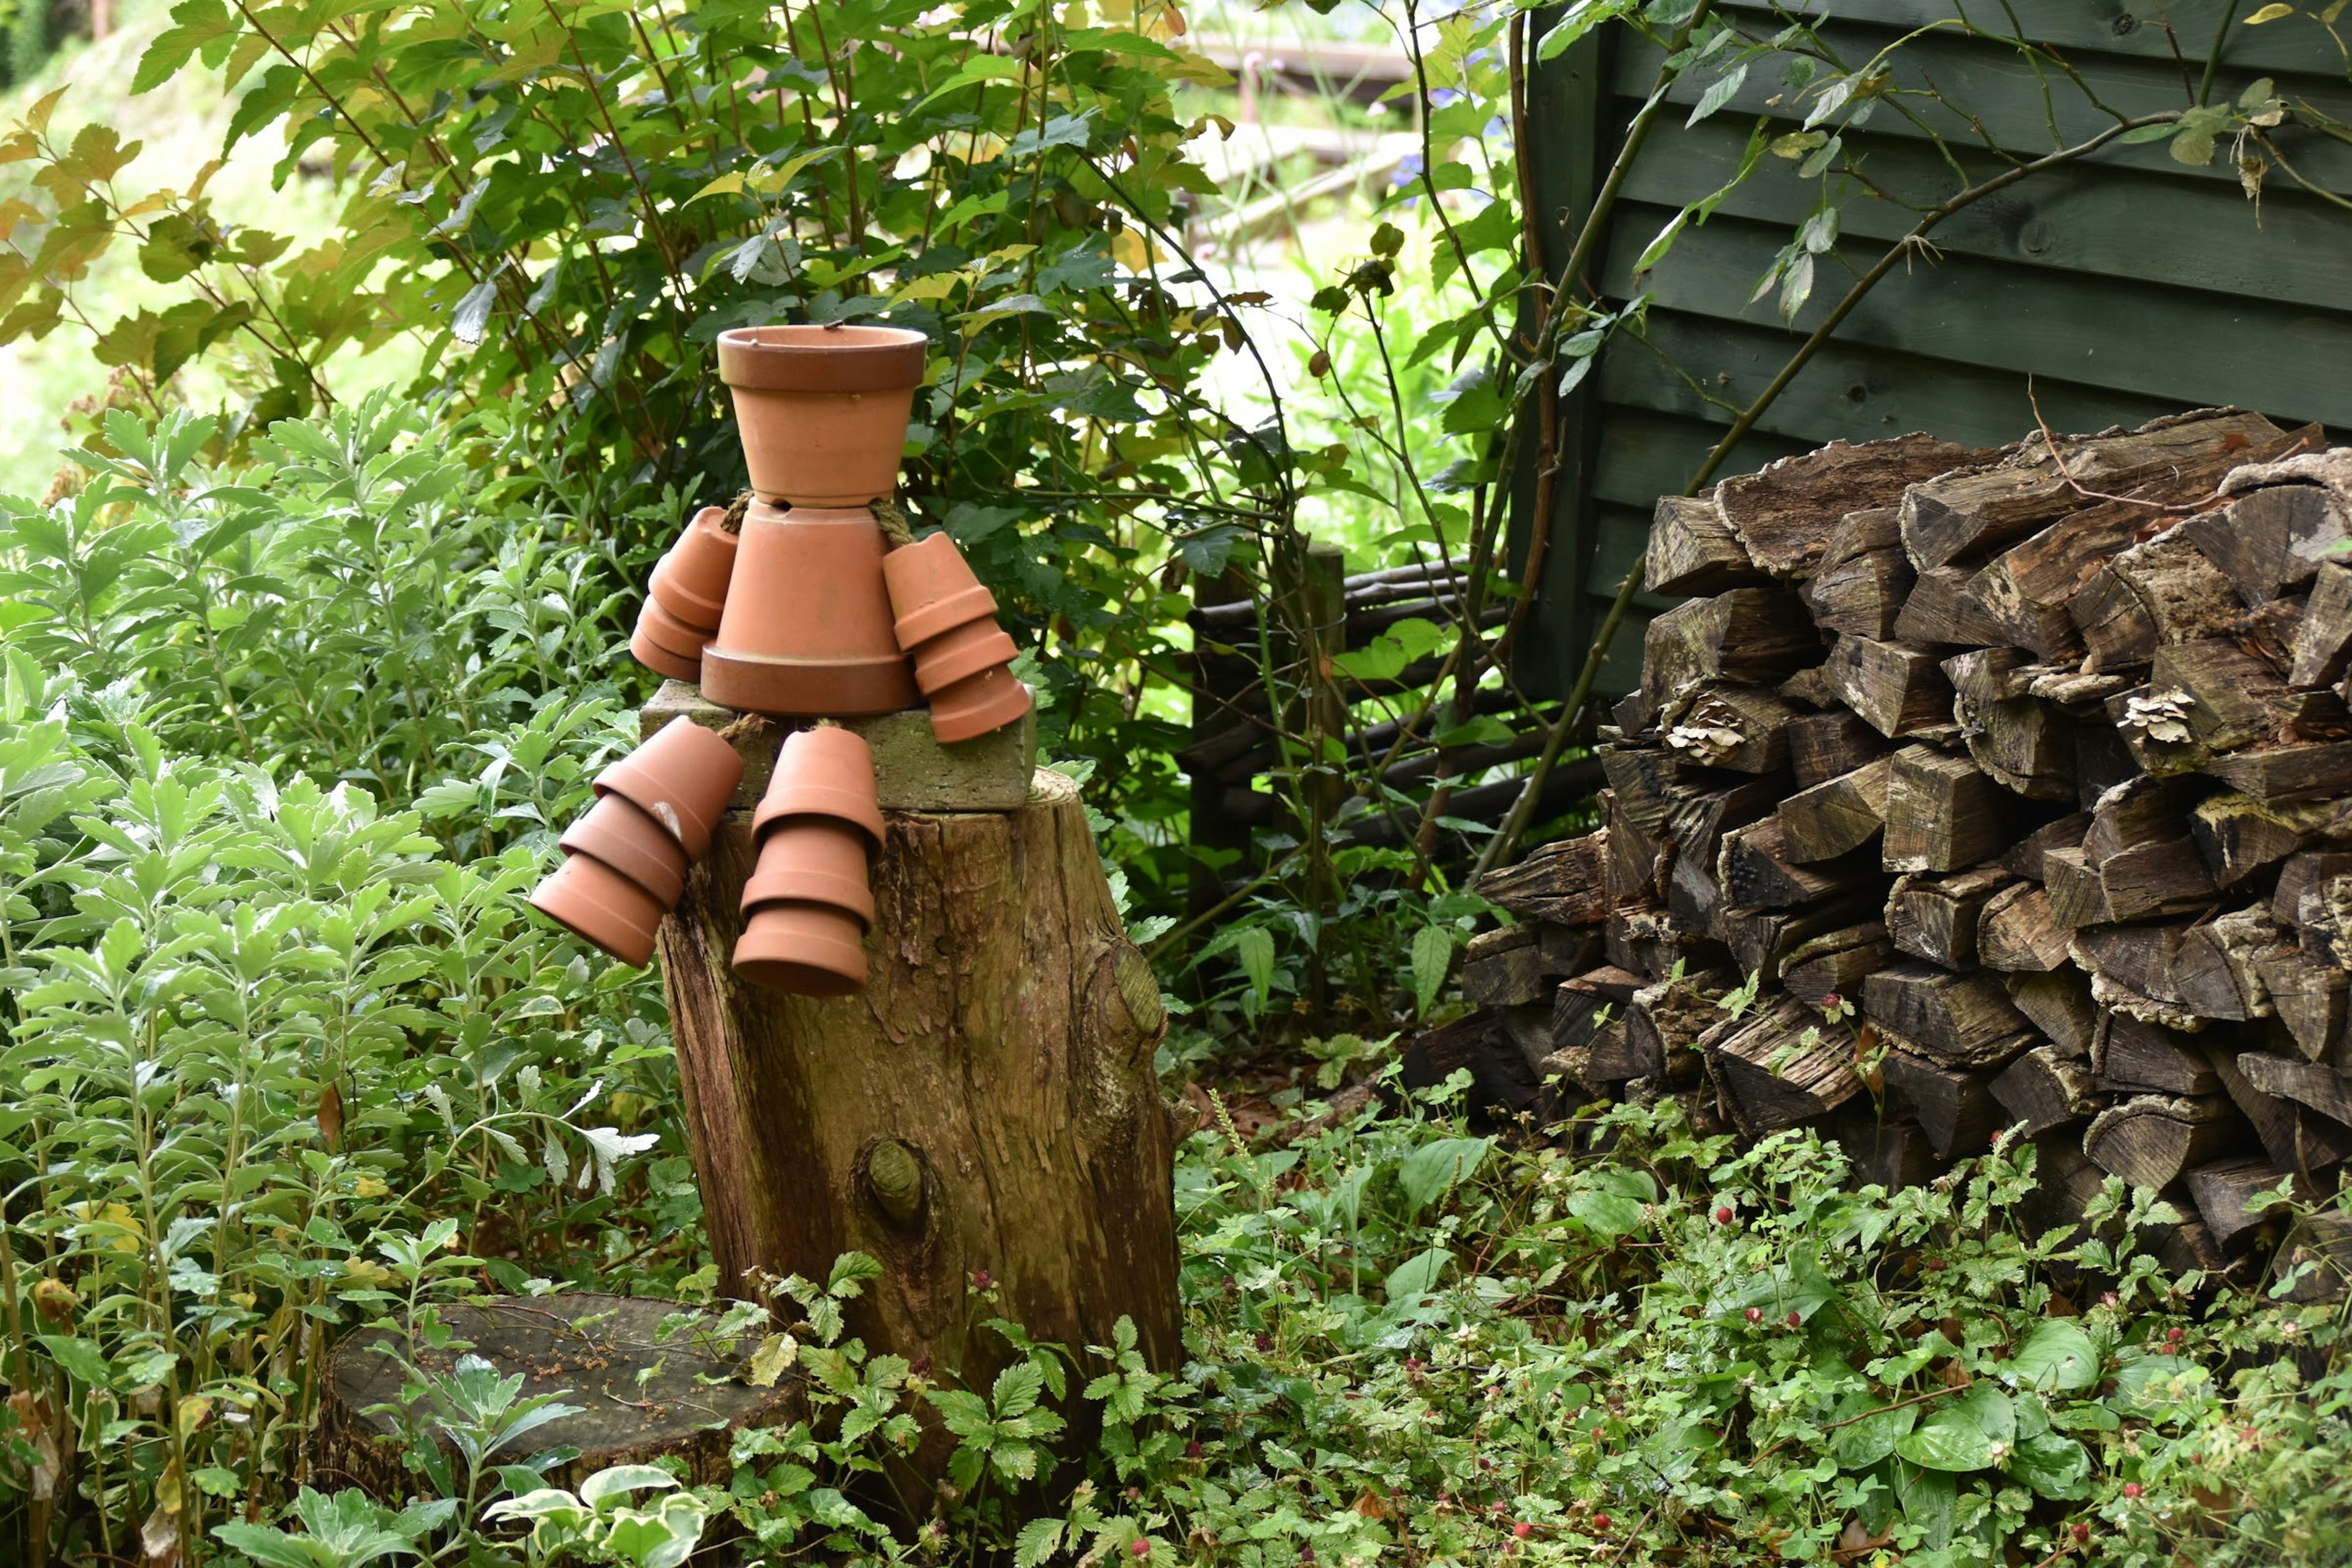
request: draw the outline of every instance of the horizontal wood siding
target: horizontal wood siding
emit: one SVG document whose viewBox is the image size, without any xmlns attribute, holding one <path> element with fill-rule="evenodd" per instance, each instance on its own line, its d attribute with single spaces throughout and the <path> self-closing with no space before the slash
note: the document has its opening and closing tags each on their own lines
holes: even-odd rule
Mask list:
<svg viewBox="0 0 2352 1568">
<path fill-rule="evenodd" d="M 2113 0 L 2052 0 L 2028 6 L 1948 0 L 1825 0 L 1822 37 L 1843 61 L 1864 62 L 1925 27 L 1889 57 L 1899 93 L 1844 143 L 1868 178 L 1798 178 L 1794 162 L 1771 156 L 1650 275 L 1634 277 L 1636 260 L 1677 211 L 1728 181 L 1761 115 L 1775 134 L 1795 128 L 1781 64 L 1759 59 L 1729 103 L 1695 128 L 1670 108 L 1635 163 L 1604 237 L 1595 279 L 1612 300 L 1652 295 L 1644 330 L 1616 341 L 1569 408 L 1576 482 L 1555 496 L 1543 595 L 1518 674 L 1533 689 L 1563 693 L 1623 572 L 1638 563 L 1652 504 L 1682 489 L 1721 430 L 1758 395 L 1852 283 L 1933 204 L 2006 166 L 1983 142 L 2028 159 L 2086 139 L 2114 122 L 2069 82 L 1997 38 L 1969 37 L 1949 25 L 1957 12 L 1996 34 L 2022 19 L 2036 42 L 2059 51 L 2106 107 L 2125 117 L 2179 107 L 2200 76 L 2227 0 L 2173 0 L 2177 40 Z M 2286 421 L 2352 426 L 2352 214 L 2304 192 L 2277 167 L 2250 201 L 2228 147 L 2207 169 L 2183 165 L 2162 142 L 2106 148 L 2084 163 L 2024 180 L 1942 224 L 1932 247 L 1885 279 L 1779 399 L 1722 471 L 1730 474 L 1840 437 L 1856 441 L 1918 430 L 1979 446 L 2019 439 L 2040 415 L 2062 432 L 2134 423 L 2194 405 L 2238 403 Z M 1549 263 L 1559 266 L 1586 201 L 1658 70 L 1658 52 L 1629 36 L 1584 44 L 1537 71 L 1532 157 Z M 2284 96 L 2352 124 L 2347 61 L 2315 25 L 2300 18 L 2233 31 L 2214 86 L 2216 102 L 2271 76 Z M 1840 205 L 1841 237 L 1792 327 L 1753 292 L 1780 249 L 1824 198 Z M 2352 144 L 2288 126 L 2280 148 L 2305 179 L 2352 194 Z M 1603 690 L 1626 690 L 1638 666 L 1642 625 L 1666 602 L 1643 595 L 1603 666 Z M 1561 135 L 1545 111 L 1573 81 L 1586 82 L 1583 135 Z M 1745 0 L 1717 7 L 1759 38 L 1777 34 L 1787 14 Z M 1520 486 L 1514 559 L 1532 542 L 1531 490 Z M 1677 86 L 1674 103 L 1694 104 L 1710 79 Z M 1940 150 L 1921 127 L 1953 139 Z"/>
</svg>

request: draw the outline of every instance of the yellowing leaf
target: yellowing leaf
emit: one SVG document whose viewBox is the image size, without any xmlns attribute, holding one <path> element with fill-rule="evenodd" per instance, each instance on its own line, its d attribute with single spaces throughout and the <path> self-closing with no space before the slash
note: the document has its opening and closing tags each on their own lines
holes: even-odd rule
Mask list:
<svg viewBox="0 0 2352 1568">
<path fill-rule="evenodd" d="M 745 187 L 744 178 L 740 171 L 730 171 L 713 179 L 698 189 L 688 200 L 688 205 L 705 197 L 716 195 L 741 193 Z"/>
<path fill-rule="evenodd" d="M 1131 273 L 1142 273 L 1157 264 L 1160 256 L 1155 245 L 1139 229 L 1123 228 L 1109 237 L 1108 250 L 1114 262 Z"/>
<path fill-rule="evenodd" d="M 2257 26 L 2294 15 L 2296 8 L 2290 4 L 2272 3 L 2263 5 L 2246 18 L 2246 26 Z"/>
</svg>

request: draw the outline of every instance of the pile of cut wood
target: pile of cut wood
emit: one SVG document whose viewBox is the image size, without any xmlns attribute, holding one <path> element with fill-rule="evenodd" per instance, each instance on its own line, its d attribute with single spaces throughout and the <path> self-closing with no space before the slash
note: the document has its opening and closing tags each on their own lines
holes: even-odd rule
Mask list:
<svg viewBox="0 0 2352 1568">
<path fill-rule="evenodd" d="M 1518 921 L 1473 942 L 1463 980 L 1473 1012 L 1414 1043 L 1408 1078 L 1427 1082 L 1467 1066 L 1484 1105 L 1547 1115 L 1579 1097 L 1684 1093 L 1748 1136 L 1812 1121 L 1847 1136 L 1876 1180 L 1918 1182 L 2014 1126 L 2040 1139 L 2045 1185 L 2096 1193 L 2102 1172 L 2166 1193 L 2194 1220 L 2166 1239 L 2176 1264 L 2217 1268 L 2275 1237 L 2264 1192 L 2321 1193 L 2352 1151 L 2352 450 L 2228 409 L 2095 435 L 1974 451 L 1918 437 L 1826 448 L 1659 505 L 1645 565 L 1651 589 L 1694 596 L 1652 624 L 1640 686 L 1602 731 L 1602 828 L 1486 879 L 1481 889 Z"/>
</svg>

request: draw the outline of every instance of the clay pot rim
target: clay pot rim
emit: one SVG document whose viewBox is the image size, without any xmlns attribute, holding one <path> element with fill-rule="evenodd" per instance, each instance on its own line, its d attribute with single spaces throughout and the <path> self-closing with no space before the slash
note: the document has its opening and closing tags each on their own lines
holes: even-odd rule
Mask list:
<svg viewBox="0 0 2352 1568">
<path fill-rule="evenodd" d="M 635 630 L 656 646 L 680 658 L 697 659 L 715 635 L 715 629 L 704 629 L 684 620 L 660 603 L 657 596 L 649 595 L 641 607 Z"/>
<path fill-rule="evenodd" d="M 568 855 L 586 855 L 631 880 L 667 910 L 674 907 L 682 896 L 688 866 L 683 847 L 659 822 L 622 794 L 599 795 L 589 810 L 572 822 L 559 839 L 559 847 Z M 623 844 L 615 846 L 604 836 L 609 830 L 622 835 Z M 627 842 L 632 833 L 645 840 L 641 845 Z"/>
<path fill-rule="evenodd" d="M 919 689 L 929 698 L 996 667 L 1007 666 L 1019 650 L 1012 638 L 992 620 L 971 622 L 953 629 L 958 632 L 985 627 L 953 647 L 940 647 L 935 641 L 916 659 L 916 679 Z"/>
<path fill-rule="evenodd" d="M 655 819 L 682 845 L 691 863 L 709 852 L 714 833 L 740 784 L 744 765 L 741 758 L 726 740 L 681 715 L 639 743 L 631 752 L 603 769 L 592 784 L 597 795 L 620 794 Z M 687 810 L 688 802 L 663 798 L 658 790 L 643 787 L 658 781 L 646 774 L 644 754 L 682 726 L 698 732 L 700 738 L 687 736 L 667 742 L 672 748 L 689 748 L 702 754 L 699 766 L 728 776 L 724 791 L 712 790 L 713 808 L 708 818 Z M 667 805 L 675 824 L 659 808 Z"/>
<path fill-rule="evenodd" d="M 1017 722 L 1034 708 L 1034 695 L 1026 684 L 1013 678 L 1002 667 L 992 667 L 936 694 L 929 710 L 934 739 L 941 745 L 952 745 L 990 734 Z M 1000 675 L 1018 695 L 1017 706 L 1008 704 L 985 688 L 994 684 Z M 977 728 L 966 728 L 972 720 L 1001 711 L 1003 715 Z"/>
<path fill-rule="evenodd" d="M 825 394 L 850 394 L 908 389 L 921 385 L 930 342 L 925 333 L 908 329 L 869 325 L 778 323 L 761 327 L 728 329 L 718 339 L 718 360 L 722 381 L 730 387 L 754 391 Z"/>
<path fill-rule="evenodd" d="M 643 968 L 652 958 L 656 930 L 665 911 L 653 895 L 612 866 L 591 854 L 572 853 L 537 885 L 528 900 L 532 909 L 615 961 L 634 968 Z M 546 896 L 561 879 L 560 891 L 580 905 L 567 912 Z M 626 905 L 631 900 L 651 908 L 651 920 L 642 920 Z M 619 893 L 621 900 L 610 900 L 599 896 L 600 891 Z M 626 940 L 626 950 L 617 952 L 613 942 Z M 611 929 L 598 931 L 602 922 L 610 922 Z M 611 882 L 600 889 L 602 879 Z"/>
<path fill-rule="evenodd" d="M 794 867 L 768 871 L 755 869 L 739 901 L 739 912 L 748 920 L 761 910 L 776 904 L 804 904 L 839 910 L 856 920 L 862 932 L 871 931 L 877 909 L 869 887 L 839 878 Z M 763 876 L 772 883 L 786 883 L 793 890 L 776 891 L 762 889 Z M 814 890 L 819 884 L 844 884 L 826 892 Z"/>
<path fill-rule="evenodd" d="M 803 784 L 778 795 L 772 788 L 754 809 L 752 827 L 756 843 L 782 824 L 797 819 L 813 818 L 841 823 L 860 831 L 869 844 L 869 858 L 883 851 L 887 830 L 878 805 L 833 786 Z"/>
<path fill-rule="evenodd" d="M 699 680 L 701 673 L 700 659 L 679 656 L 661 647 L 641 627 L 632 632 L 630 653 L 637 662 L 667 679 L 694 683 Z"/>
<path fill-rule="evenodd" d="M 856 953 L 856 975 L 803 958 L 761 953 L 757 950 L 763 940 L 774 940 L 775 933 L 761 930 L 764 917 L 796 910 L 812 911 L 855 928 L 856 917 L 824 905 L 801 900 L 782 900 L 762 905 L 747 922 L 730 956 L 730 967 L 752 984 L 793 993 L 820 996 L 849 995 L 864 989 L 869 973 L 863 940 L 843 943 L 845 967 L 849 952 Z M 777 983 L 781 981 L 800 981 L 804 977 L 822 977 L 822 986 Z M 745 954 L 747 944 L 754 951 Z M 747 958 L 752 968 L 744 967 Z"/>
</svg>

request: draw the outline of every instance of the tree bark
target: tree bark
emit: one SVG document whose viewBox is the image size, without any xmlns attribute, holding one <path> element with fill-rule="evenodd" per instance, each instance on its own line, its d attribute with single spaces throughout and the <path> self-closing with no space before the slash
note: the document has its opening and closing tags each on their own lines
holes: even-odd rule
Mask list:
<svg viewBox="0 0 2352 1568">
<path fill-rule="evenodd" d="M 743 813 L 733 813 L 660 940 L 693 1155 L 723 1293 L 753 1295 L 756 1272 L 824 1279 L 837 1256 L 856 1249 L 880 1260 L 887 1275 L 850 1308 L 849 1327 L 873 1352 L 902 1354 L 934 1376 L 984 1389 L 1010 1351 L 982 1320 L 1001 1316 L 1074 1350 L 1108 1343 L 1117 1319 L 1130 1318 L 1151 1364 L 1172 1371 L 1181 1359 L 1172 1194 L 1171 1123 L 1155 1080 L 1152 1053 L 1165 1023 L 1150 964 L 1126 939 L 1074 784 L 1043 769 L 1015 812 L 887 813 L 887 841 L 872 871 L 877 909 L 865 992 L 838 999 L 787 995 L 746 985 L 729 965 L 754 847 Z M 990 1275 L 992 1300 L 973 1300 L 974 1275 Z"/>
</svg>

